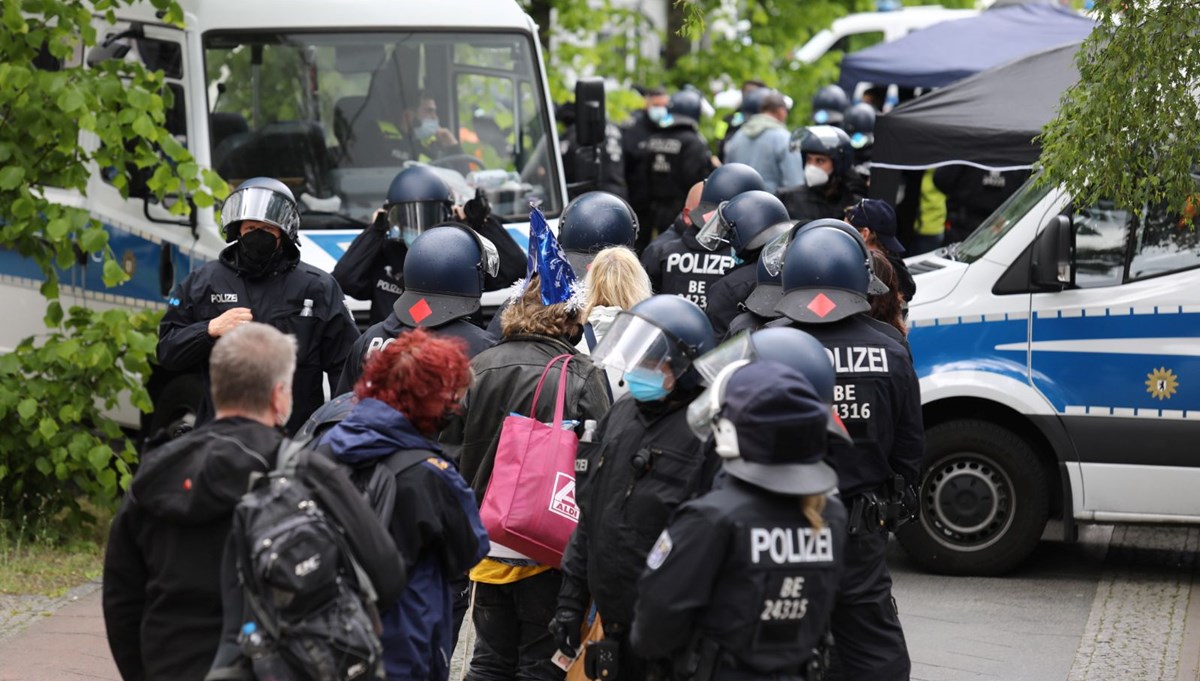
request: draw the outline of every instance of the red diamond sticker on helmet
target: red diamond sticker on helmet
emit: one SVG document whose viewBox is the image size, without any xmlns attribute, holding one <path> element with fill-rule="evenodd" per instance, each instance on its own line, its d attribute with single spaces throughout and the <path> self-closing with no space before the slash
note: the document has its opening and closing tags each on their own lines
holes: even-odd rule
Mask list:
<svg viewBox="0 0 1200 681">
<path fill-rule="evenodd" d="M 806 307 L 821 318 L 825 317 L 837 307 L 835 303 L 823 293 L 819 293 Z"/>
<path fill-rule="evenodd" d="M 414 322 L 418 324 L 430 316 L 433 312 L 426 299 L 422 298 L 410 307 L 408 311 Z"/>
</svg>

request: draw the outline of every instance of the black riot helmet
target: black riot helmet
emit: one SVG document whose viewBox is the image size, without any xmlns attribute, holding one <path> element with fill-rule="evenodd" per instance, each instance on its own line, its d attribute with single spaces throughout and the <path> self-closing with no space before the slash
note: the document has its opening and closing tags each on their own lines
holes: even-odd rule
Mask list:
<svg viewBox="0 0 1200 681">
<path fill-rule="evenodd" d="M 693 224 L 701 226 L 713 217 L 718 206 L 744 192 L 757 190 L 766 191 L 766 185 L 760 174 L 751 166 L 740 163 L 727 163 L 713 170 L 704 182 L 701 197 L 696 207 L 690 213 Z"/>
<path fill-rule="evenodd" d="M 782 272 L 777 270 L 773 273 L 767 268 L 764 260 L 760 256 L 756 271 L 756 286 L 745 301 L 745 307 L 753 313 L 761 317 L 772 319 L 778 318 L 780 314 L 774 309 L 783 295 L 782 282 Z"/>
<path fill-rule="evenodd" d="M 800 153 L 804 164 L 807 165 L 807 154 L 818 154 L 830 157 L 834 165 L 834 177 L 848 178 L 854 169 L 854 150 L 849 136 L 842 129 L 828 125 L 817 125 L 798 129 L 792 135 L 789 147 L 790 153 Z"/>
<path fill-rule="evenodd" d="M 583 276 L 592 260 L 599 251 L 612 246 L 624 246 L 632 248 L 635 243 L 639 227 L 636 214 L 625 200 L 611 193 L 600 191 L 591 191 L 578 196 L 564 208 L 558 227 L 558 240 L 566 254 L 573 270 Z"/>
<path fill-rule="evenodd" d="M 704 312 L 694 303 L 679 296 L 665 294 L 653 296 L 618 314 L 613 324 L 592 352 L 593 362 L 627 374 L 645 372 L 654 375 L 670 374 L 675 378 L 674 391 L 692 389 L 699 385 L 700 378 L 692 366 L 694 360 L 715 347 L 716 341 L 710 321 Z"/>
<path fill-rule="evenodd" d="M 871 275 L 860 245 L 847 233 L 838 229 L 817 228 L 798 231 L 789 245 L 783 262 L 782 277 L 784 295 L 777 306 L 777 311 L 796 322 L 817 324 L 834 322 L 869 310 L 868 293 Z"/>
<path fill-rule="evenodd" d="M 864 102 L 861 102 L 852 106 L 845 111 L 842 128 L 850 138 L 851 146 L 856 150 L 861 150 L 873 144 L 874 140 L 874 130 L 876 118 L 876 111 L 871 105 Z"/>
<path fill-rule="evenodd" d="M 239 239 L 241 221 L 249 220 L 259 221 L 278 227 L 292 247 L 298 247 L 298 235 L 300 220 L 298 208 L 292 192 L 284 183 L 270 177 L 256 177 L 244 181 L 228 195 L 221 207 L 222 226 L 228 243 Z"/>
<path fill-rule="evenodd" d="M 812 121 L 819 125 L 838 125 L 843 122 L 844 111 L 850 107 L 850 102 L 844 90 L 836 84 L 832 84 L 823 87 L 815 94 L 812 100 Z"/>
<path fill-rule="evenodd" d="M 763 250 L 759 260 L 770 274 L 781 274 L 790 243 L 797 233 L 817 229 L 836 229 L 852 237 L 859 246 L 865 263 L 871 275 L 868 292 L 872 296 L 889 293 L 889 287 L 875 275 L 868 245 L 858 229 L 844 221 L 833 218 L 822 218 L 797 226 L 792 230 L 773 239 Z"/>
<path fill-rule="evenodd" d="M 695 121 L 699 121 L 702 115 L 703 103 L 703 97 L 700 92 L 690 89 L 684 89 L 672 95 L 669 100 L 668 111 L 673 117 L 683 117 Z"/>
<path fill-rule="evenodd" d="M 415 165 L 404 169 L 394 177 L 388 189 L 385 207 L 387 212 L 389 226 L 403 238 L 407 245 L 411 245 L 419 234 L 451 218 L 453 195 L 448 185 L 435 171 L 425 166 Z"/>
<path fill-rule="evenodd" d="M 404 264 L 404 290 L 393 306 L 394 313 L 406 327 L 436 327 L 453 320 L 469 316 L 479 310 L 485 274 L 495 275 L 498 270 L 499 260 L 497 249 L 490 241 L 464 226 L 458 225 L 435 226 L 419 235 L 408 249 Z"/>
<path fill-rule="evenodd" d="M 715 250 L 727 242 L 739 257 L 758 251 L 775 238 L 789 231 L 793 225 L 786 208 L 780 199 L 766 191 L 755 190 L 742 193 L 720 204 L 715 212 L 707 219 L 697 235 L 697 241 L 708 250 Z"/>
</svg>

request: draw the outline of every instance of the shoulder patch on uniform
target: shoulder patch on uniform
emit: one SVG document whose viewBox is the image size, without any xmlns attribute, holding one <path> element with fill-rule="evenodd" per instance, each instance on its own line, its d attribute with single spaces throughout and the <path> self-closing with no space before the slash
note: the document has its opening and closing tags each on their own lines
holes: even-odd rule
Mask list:
<svg viewBox="0 0 1200 681">
<path fill-rule="evenodd" d="M 440 470 L 447 470 L 450 466 L 449 462 L 445 461 L 445 460 L 435 456 L 431 456 L 426 459 L 426 462 L 432 465 Z"/>
<path fill-rule="evenodd" d="M 656 570 L 661 567 L 669 555 L 673 547 L 672 541 L 668 530 L 664 529 L 652 548 L 647 557 L 646 564 L 649 569 Z"/>
</svg>

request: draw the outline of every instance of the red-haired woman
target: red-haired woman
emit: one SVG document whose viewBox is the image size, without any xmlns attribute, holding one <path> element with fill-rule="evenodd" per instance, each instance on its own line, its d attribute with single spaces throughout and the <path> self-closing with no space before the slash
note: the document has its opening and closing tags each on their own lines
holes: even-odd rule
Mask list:
<svg viewBox="0 0 1200 681">
<path fill-rule="evenodd" d="M 451 462 L 441 457 L 436 437 L 448 416 L 456 411 L 473 378 L 461 340 L 435 336 L 419 329 L 408 331 L 371 357 L 354 389 L 359 401 L 351 413 L 324 436 L 321 443 L 330 445 L 336 459 L 356 469 L 385 464 L 395 471 L 395 509 L 388 528 L 406 563 L 410 581 L 399 601 L 383 611 L 383 644 L 388 680 L 445 681 L 449 674 L 448 662 L 453 652 L 451 579 L 468 571 L 488 553 L 489 546 L 471 490 Z"/>
</svg>

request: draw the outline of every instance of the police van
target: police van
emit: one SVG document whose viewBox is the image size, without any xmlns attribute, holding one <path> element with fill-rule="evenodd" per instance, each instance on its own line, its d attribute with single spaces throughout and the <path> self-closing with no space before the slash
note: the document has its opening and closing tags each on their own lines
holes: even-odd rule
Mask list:
<svg viewBox="0 0 1200 681">
<path fill-rule="evenodd" d="M 1137 215 L 1105 203 L 1076 206 L 1062 190 L 1036 183 L 1036 177 L 1021 188 L 964 242 L 907 261 L 918 285 L 910 310 L 910 342 L 921 389 L 927 440 L 925 469 L 920 487 L 921 519 L 899 531 L 900 543 L 925 568 L 950 574 L 998 574 L 1014 568 L 1033 550 L 1050 518 L 1062 518 L 1066 540 L 1074 539 L 1077 523 L 1200 524 L 1200 462 L 1195 455 L 1200 433 L 1200 239 L 1192 212 L 1184 217 L 1149 208 Z"/>
<path fill-rule="evenodd" d="M 249 177 L 270 176 L 287 183 L 302 205 L 300 248 L 303 260 L 328 271 L 382 204 L 390 181 L 408 163 L 426 163 L 440 171 L 463 202 L 485 189 L 494 211 L 520 246 L 527 240 L 529 199 L 536 197 L 551 220 L 561 212 L 567 195 L 536 26 L 514 0 L 473 1 L 327 0 L 184 0 L 186 28 L 167 25 L 149 1 L 118 9 L 115 26 L 98 19 L 99 44 L 75 62 L 93 64 L 108 59 L 141 59 L 150 69 L 162 69 L 175 100 L 167 116 L 167 129 L 188 147 L 201 167 L 214 169 L 233 187 Z M 94 170 L 85 195 L 49 189 L 52 200 L 87 209 L 109 231 L 109 243 L 131 280 L 114 290 L 104 287 L 98 262 L 84 262 L 63 273 L 62 303 L 104 308 L 115 306 L 164 309 L 168 293 L 193 270 L 216 257 L 226 244 L 211 209 L 195 209 L 183 220 L 141 190 L 124 200 L 102 169 Z M 5 324 L 0 329 L 0 352 L 9 351 L 22 338 L 44 332 L 38 269 L 12 250 L 0 252 L 0 297 Z M 154 428 L 194 404 L 202 385 L 198 377 L 157 374 L 151 382 L 156 408 Z M 433 118 L 456 139 L 452 153 L 431 154 L 415 132 L 418 118 Z M 365 319 L 369 303 L 347 299 L 353 311 Z M 119 419 L 129 425 L 137 424 L 137 414 L 128 409 Z"/>
</svg>

